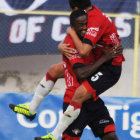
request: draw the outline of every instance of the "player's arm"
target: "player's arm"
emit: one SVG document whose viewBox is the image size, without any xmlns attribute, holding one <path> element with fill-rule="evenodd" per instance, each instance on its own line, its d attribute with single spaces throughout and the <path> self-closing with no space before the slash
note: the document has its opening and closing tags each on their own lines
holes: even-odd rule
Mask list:
<svg viewBox="0 0 140 140">
<path fill-rule="evenodd" d="M 67 31 L 68 35 L 69 33 L 72 38 L 76 47 L 76 48 L 81 56 L 85 56 L 88 55 L 92 48 L 92 44 L 87 44 L 82 42 L 77 35 L 74 29 L 70 27 L 68 27 Z"/>
<path fill-rule="evenodd" d="M 74 53 L 73 49 L 69 46 L 71 45 L 69 44 L 64 43 L 64 41 L 61 41 L 58 46 L 58 50 L 69 59 Z"/>
<path fill-rule="evenodd" d="M 119 46 L 115 46 L 108 50 L 104 50 L 104 52 L 102 56 L 92 64 L 91 64 L 87 66 L 82 65 L 78 68 L 79 67 L 75 68 L 73 66 L 74 70 L 74 71 L 76 75 L 79 80 L 83 80 L 87 78 L 88 77 L 93 73 L 103 64 L 109 60 L 113 58 L 117 57 L 121 54 L 123 50 L 123 46 L 121 45 Z"/>
</svg>

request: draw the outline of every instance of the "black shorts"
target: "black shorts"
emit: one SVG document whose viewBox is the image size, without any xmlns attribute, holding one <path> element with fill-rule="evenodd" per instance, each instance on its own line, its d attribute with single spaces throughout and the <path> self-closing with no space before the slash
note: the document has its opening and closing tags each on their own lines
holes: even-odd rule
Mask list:
<svg viewBox="0 0 140 140">
<path fill-rule="evenodd" d="M 82 83 L 85 87 L 89 93 L 93 93 L 93 96 L 97 96 L 99 95 L 108 89 L 116 84 L 119 79 L 121 74 L 122 68 L 121 66 L 116 66 L 108 64 L 105 64 L 103 65 L 94 73 L 89 77 Z"/>
<path fill-rule="evenodd" d="M 111 132 L 115 132 L 115 125 L 113 120 L 110 116 L 108 111 L 103 101 L 99 98 L 98 99 L 98 100 L 93 102 L 93 100 L 88 102 L 83 103 L 82 108 L 80 114 L 76 120 L 68 127 L 64 133 L 72 137 L 79 137 L 81 136 L 83 131 L 86 126 L 89 126 L 96 137 L 100 137 L 100 138 L 107 134 Z M 63 103 L 63 110 L 64 112 L 69 104 L 70 103 Z"/>
</svg>

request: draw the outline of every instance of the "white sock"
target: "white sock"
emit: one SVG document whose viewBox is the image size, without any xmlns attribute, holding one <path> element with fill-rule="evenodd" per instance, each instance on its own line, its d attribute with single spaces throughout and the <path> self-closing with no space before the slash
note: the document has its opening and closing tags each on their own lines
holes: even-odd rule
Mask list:
<svg viewBox="0 0 140 140">
<path fill-rule="evenodd" d="M 31 113 L 35 113 L 37 110 L 39 106 L 45 97 L 45 96 L 49 94 L 49 93 L 52 89 L 54 85 L 54 81 L 50 80 L 46 81 L 46 76 L 44 76 L 42 80 L 38 86 L 37 87 L 35 91 L 34 97 L 33 98 L 31 102 L 30 103 L 30 109 Z"/>
<path fill-rule="evenodd" d="M 56 140 L 61 136 L 61 135 L 68 127 L 79 115 L 81 110 L 81 106 L 79 109 L 79 107 L 75 109 L 76 108 L 72 105 L 69 105 L 68 107 L 60 119 L 56 127 L 52 133 L 51 133 Z"/>
</svg>

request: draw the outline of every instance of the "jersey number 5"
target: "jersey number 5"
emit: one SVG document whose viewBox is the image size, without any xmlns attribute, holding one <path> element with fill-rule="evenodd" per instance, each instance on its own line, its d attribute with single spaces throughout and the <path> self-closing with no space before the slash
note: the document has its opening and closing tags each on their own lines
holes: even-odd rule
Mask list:
<svg viewBox="0 0 140 140">
<path fill-rule="evenodd" d="M 96 75 L 91 77 L 91 81 L 96 81 L 104 74 L 100 72 L 96 73 L 98 74 L 94 74 Z"/>
</svg>

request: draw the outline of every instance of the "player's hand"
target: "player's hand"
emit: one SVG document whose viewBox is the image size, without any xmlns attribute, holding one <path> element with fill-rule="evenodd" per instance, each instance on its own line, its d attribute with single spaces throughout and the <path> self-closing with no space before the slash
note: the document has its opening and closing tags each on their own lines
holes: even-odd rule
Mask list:
<svg viewBox="0 0 140 140">
<path fill-rule="evenodd" d="M 122 54 L 124 48 L 121 42 L 119 46 L 114 46 L 113 49 L 112 57 L 114 58 L 117 57 Z"/>
<path fill-rule="evenodd" d="M 111 48 L 108 50 L 104 49 L 103 52 L 106 62 L 107 61 L 113 58 L 117 57 L 122 54 L 123 50 L 123 46 L 121 43 L 119 46 L 115 46 Z"/>
<path fill-rule="evenodd" d="M 67 57 L 69 59 L 74 53 L 73 49 L 71 47 L 70 49 L 70 44 L 64 44 L 66 43 L 61 44 L 61 42 L 58 47 L 58 48 L 61 52 L 61 53 Z"/>
<path fill-rule="evenodd" d="M 75 31 L 71 26 L 70 26 L 69 26 L 66 31 L 67 33 L 67 34 L 71 35 L 76 32 Z"/>
<path fill-rule="evenodd" d="M 115 47 L 114 51 L 116 54 L 117 55 L 123 54 L 122 53 L 124 48 L 122 44 L 122 41 L 119 46 L 113 46 Z"/>
</svg>

